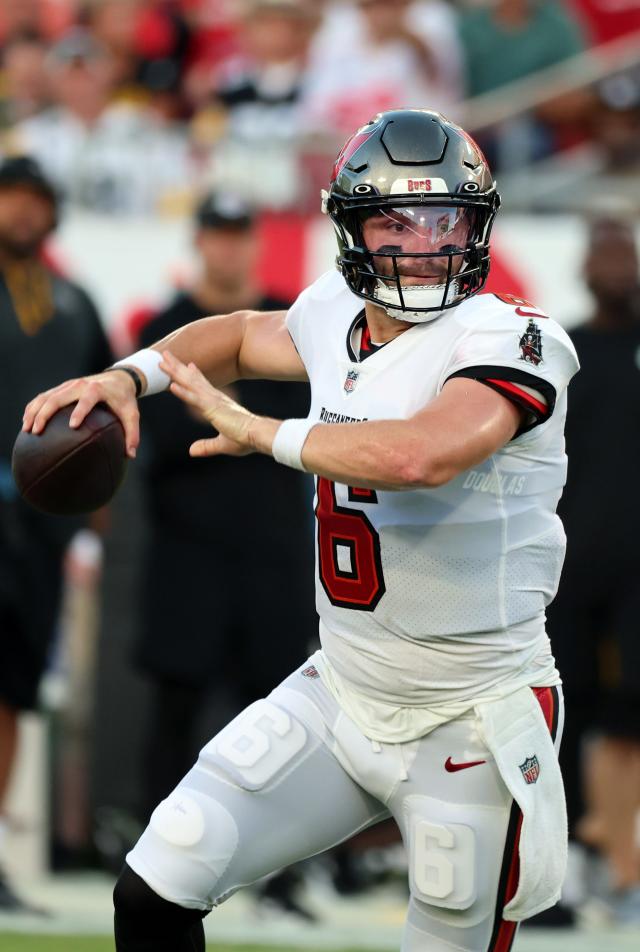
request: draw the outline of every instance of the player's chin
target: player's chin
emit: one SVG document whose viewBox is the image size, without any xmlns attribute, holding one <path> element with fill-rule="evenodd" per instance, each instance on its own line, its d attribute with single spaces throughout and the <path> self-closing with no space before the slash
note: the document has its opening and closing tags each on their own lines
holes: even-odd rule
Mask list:
<svg viewBox="0 0 640 952">
<path fill-rule="evenodd" d="M 445 284 L 446 275 L 442 274 L 436 275 L 426 275 L 418 276 L 414 275 L 410 276 L 401 276 L 401 285 L 406 287 L 417 286 L 433 286 Z"/>
<path fill-rule="evenodd" d="M 399 275 L 401 287 L 430 286 L 443 285 L 446 280 L 446 273 L 430 274 L 426 275 L 408 274 L 404 274 L 400 271 Z M 396 278 L 391 276 L 384 281 L 391 286 L 396 287 Z"/>
</svg>

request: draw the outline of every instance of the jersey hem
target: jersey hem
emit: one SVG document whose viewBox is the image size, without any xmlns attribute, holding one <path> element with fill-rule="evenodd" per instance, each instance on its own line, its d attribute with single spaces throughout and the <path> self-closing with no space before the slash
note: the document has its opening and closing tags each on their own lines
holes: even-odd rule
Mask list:
<svg viewBox="0 0 640 952">
<path fill-rule="evenodd" d="M 348 685 L 345 680 L 335 669 L 321 647 L 312 657 L 322 682 L 346 716 L 353 720 L 363 734 L 371 740 L 383 743 L 404 743 L 419 739 L 444 724 L 469 714 L 478 703 L 494 699 L 501 699 L 525 687 L 551 687 L 560 686 L 562 682 L 552 658 L 546 672 L 535 671 L 506 680 L 465 700 L 445 702 L 438 713 L 425 705 L 408 708 L 402 705 L 365 697 Z M 400 711 L 420 712 L 428 711 L 434 723 L 423 723 L 412 728 L 386 731 L 376 725 L 375 720 L 362 716 L 358 708 L 361 700 L 366 703 Z"/>
</svg>

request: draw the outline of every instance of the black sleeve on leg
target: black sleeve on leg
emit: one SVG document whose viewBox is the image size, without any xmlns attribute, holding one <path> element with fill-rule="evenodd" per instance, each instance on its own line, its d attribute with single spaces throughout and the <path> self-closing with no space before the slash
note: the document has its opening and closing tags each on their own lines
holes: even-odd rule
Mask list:
<svg viewBox="0 0 640 952">
<path fill-rule="evenodd" d="M 207 913 L 200 910 L 188 909 L 166 900 L 154 892 L 126 863 L 114 888 L 116 952 L 205 952 L 205 938 L 202 920 Z"/>
</svg>

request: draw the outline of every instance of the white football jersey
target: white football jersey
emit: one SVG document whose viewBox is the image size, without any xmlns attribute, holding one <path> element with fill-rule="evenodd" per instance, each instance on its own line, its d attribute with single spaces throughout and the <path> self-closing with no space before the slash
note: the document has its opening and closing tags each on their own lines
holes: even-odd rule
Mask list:
<svg viewBox="0 0 640 952">
<path fill-rule="evenodd" d="M 367 490 L 317 479 L 317 598 L 325 679 L 342 704 L 371 738 L 392 741 L 409 740 L 470 707 L 477 698 L 506 692 L 525 684 L 548 685 L 558 681 L 544 628 L 544 608 L 556 594 L 565 548 L 565 534 L 555 511 L 567 475 L 563 436 L 567 385 L 579 366 L 573 345 L 561 327 L 522 299 L 485 293 L 471 298 L 432 322 L 414 325 L 363 361 L 358 358 L 362 303 L 336 271 L 327 273 L 302 293 L 287 315 L 287 326 L 308 373 L 312 392 L 311 416 L 324 424 L 410 417 L 434 399 L 452 376 L 465 376 L 485 381 L 530 411 L 524 430 L 490 458 L 440 487 L 397 492 Z"/>
</svg>

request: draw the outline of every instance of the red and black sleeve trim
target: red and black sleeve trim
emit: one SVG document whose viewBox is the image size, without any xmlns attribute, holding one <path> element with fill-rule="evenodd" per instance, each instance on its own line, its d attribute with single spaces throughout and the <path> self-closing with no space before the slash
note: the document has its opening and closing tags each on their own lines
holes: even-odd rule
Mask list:
<svg viewBox="0 0 640 952">
<path fill-rule="evenodd" d="M 463 377 L 480 381 L 505 396 L 533 417 L 532 422 L 526 424 L 518 431 L 518 435 L 529 431 L 549 418 L 553 412 L 556 401 L 556 391 L 552 384 L 542 378 L 518 369 L 504 366 L 485 365 L 465 368 L 454 373 L 448 378 Z M 521 387 L 533 388 L 546 399 L 546 405 L 541 401 Z"/>
</svg>

